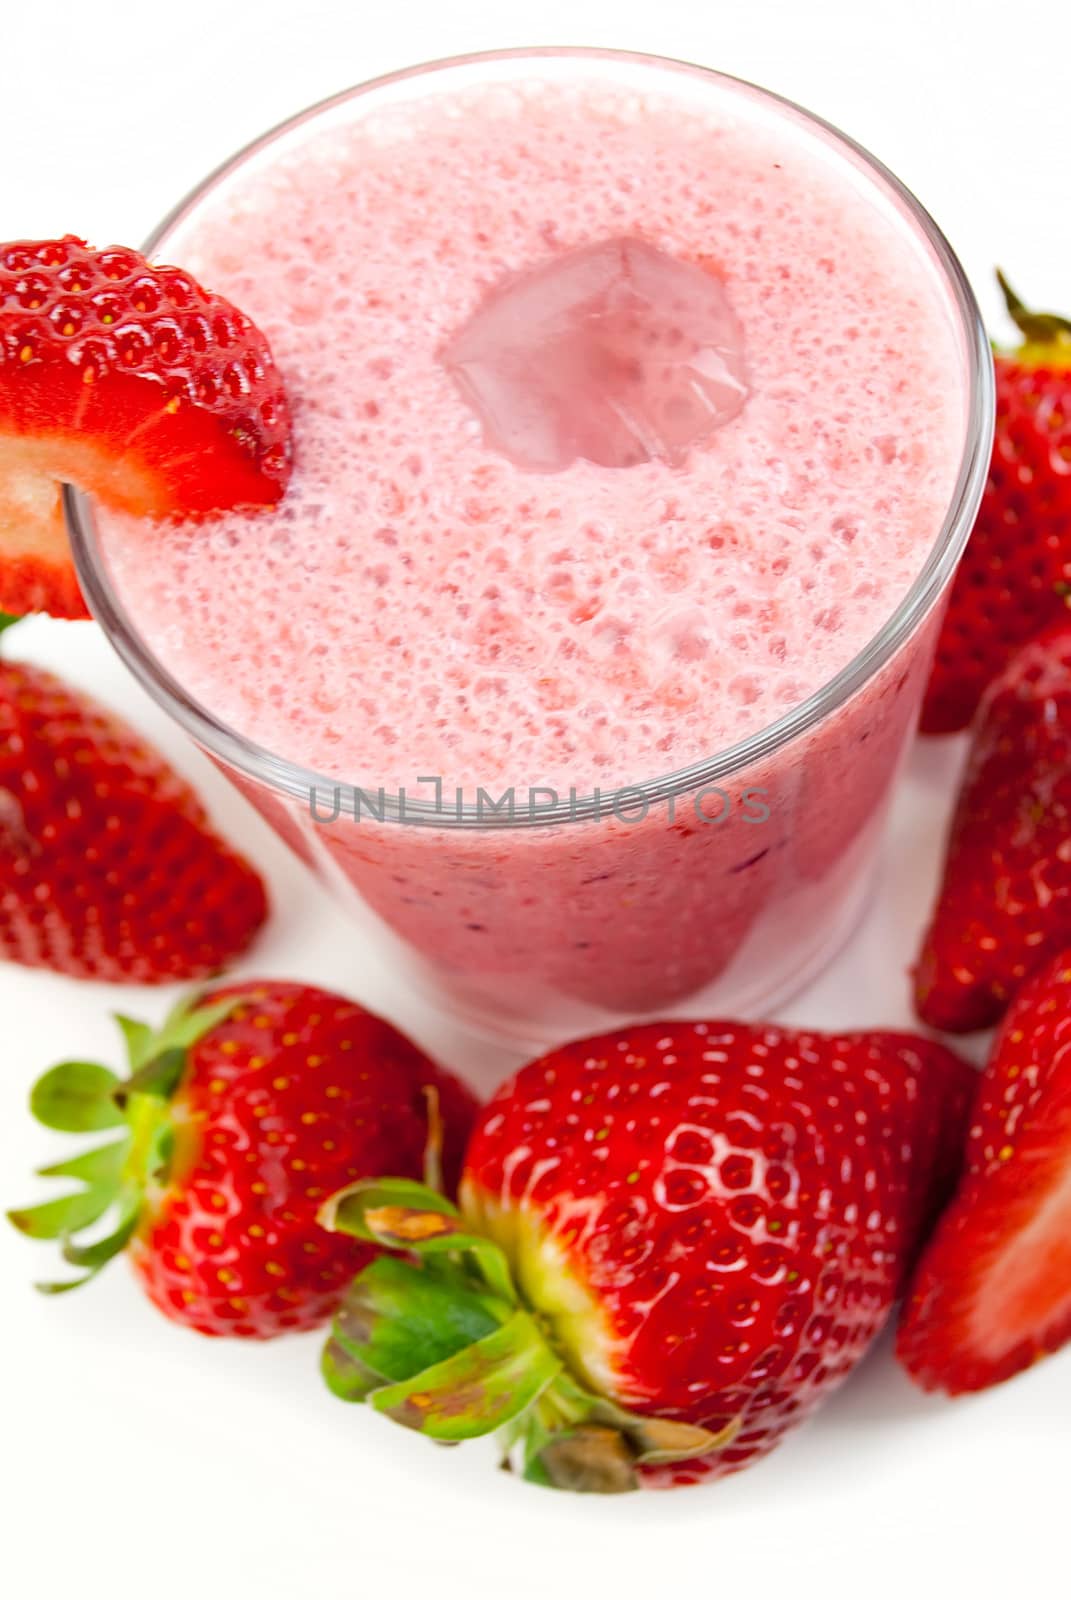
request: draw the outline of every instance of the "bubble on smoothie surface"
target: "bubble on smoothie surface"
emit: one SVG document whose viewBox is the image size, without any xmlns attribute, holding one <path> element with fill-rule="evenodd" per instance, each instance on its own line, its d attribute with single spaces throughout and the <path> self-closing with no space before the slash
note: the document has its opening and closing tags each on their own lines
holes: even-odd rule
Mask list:
<svg viewBox="0 0 1071 1600">
<path fill-rule="evenodd" d="M 617 237 L 571 251 L 494 287 L 441 353 L 441 359 L 480 420 L 486 442 L 524 470 L 560 472 L 580 457 L 601 467 L 624 468 L 659 459 L 675 467 L 741 411 L 749 395 L 742 333 L 724 284 L 711 270 L 668 254 L 637 238 Z"/>
</svg>

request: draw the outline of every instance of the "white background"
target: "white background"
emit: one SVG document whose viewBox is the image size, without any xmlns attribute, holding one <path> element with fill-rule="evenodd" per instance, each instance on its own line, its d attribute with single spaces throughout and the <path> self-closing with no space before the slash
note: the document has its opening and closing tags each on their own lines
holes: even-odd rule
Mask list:
<svg viewBox="0 0 1071 1600">
<path fill-rule="evenodd" d="M 1067 1457 L 1071 1356 L 1055 1359 L 993 1394 L 952 1405 L 914 1393 L 883 1346 L 813 1424 L 761 1466 L 715 1488 L 601 1501 L 552 1495 L 499 1476 L 481 1445 L 448 1453 L 329 1399 L 316 1378 L 317 1338 L 253 1347 L 201 1340 L 160 1320 L 118 1265 L 82 1294 L 47 1302 L 29 1289 L 48 1253 L 0 1229 L 0 1469 L 11 1479 L 0 1503 L 0 1589 L 13 1600 L 150 1595 L 156 1600 L 253 1600 L 264 1597 L 687 1595 L 800 1599 L 956 1591 L 983 1596 L 1067 1593 Z M 761 82 L 817 110 L 871 147 L 923 198 L 959 249 L 993 326 L 1002 330 L 990 268 L 999 259 L 1030 301 L 1071 311 L 1067 88 L 1071 16 L 1062 0 L 899 0 L 895 6 L 859 0 L 301 0 L 115 0 L 92 5 L 53 2 L 9 7 L 0 32 L 0 238 L 80 232 L 99 243 L 137 243 L 170 205 L 233 148 L 292 111 L 348 84 L 419 59 L 513 43 L 607 44 L 687 57 Z M 377 1005 L 461 1067 L 463 1045 L 423 1014 L 320 892 L 128 680 L 95 628 L 40 622 L 24 627 L 9 649 L 61 668 L 128 713 L 203 783 L 221 819 L 271 875 L 279 914 L 246 970 L 323 980 Z M 837 968 L 783 1011 L 787 1020 L 843 1025 L 908 1023 L 905 970 L 931 888 L 959 747 L 955 741 L 918 750 L 893 816 L 878 904 Z M 115 1059 L 109 1008 L 161 1017 L 170 994 L 109 990 L 0 968 L 0 1200 L 9 1205 L 34 1196 L 30 1172 L 54 1147 L 25 1115 L 26 1088 L 39 1069 L 67 1054 Z"/>
</svg>

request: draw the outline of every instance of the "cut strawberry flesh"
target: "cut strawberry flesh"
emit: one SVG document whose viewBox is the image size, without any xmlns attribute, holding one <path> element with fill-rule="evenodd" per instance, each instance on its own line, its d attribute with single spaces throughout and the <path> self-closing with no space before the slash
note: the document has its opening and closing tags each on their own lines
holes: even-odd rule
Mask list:
<svg viewBox="0 0 1071 1600">
<path fill-rule="evenodd" d="M 173 502 L 172 486 L 138 452 L 124 451 L 88 433 L 59 432 L 13 435 L 0 432 L 0 607 L 16 615 L 41 609 L 71 619 L 89 616 L 73 568 L 61 501 L 61 482 L 72 483 L 111 508 L 147 516 L 165 515 Z"/>
<path fill-rule="evenodd" d="M 1006 1381 L 1071 1340 L 1071 1055 L 1067 1054 L 1071 1012 L 1071 951 L 1062 951 L 1020 988 L 1001 1028 L 972 1105 L 963 1179 L 923 1254 L 911 1283 L 897 1340 L 898 1356 L 920 1386 L 960 1395 Z"/>
<path fill-rule="evenodd" d="M 1027 1342 L 1048 1350 L 1071 1334 L 1071 1158 L 1068 1159 L 1045 1198 L 1028 1206 L 1020 1229 L 1002 1239 L 1000 1252 L 983 1272 L 970 1318 L 968 1337 L 978 1356 L 997 1365 Z"/>
<path fill-rule="evenodd" d="M 152 266 L 133 250 L 92 251 L 76 238 L 0 245 L 0 607 L 13 611 L 43 608 L 63 617 L 85 615 L 63 529 L 57 485 L 67 480 L 114 509 L 158 519 L 272 504 L 281 497 L 289 477 L 291 448 L 288 403 L 266 341 L 246 316 L 177 269 Z"/>
<path fill-rule="evenodd" d="M 73 568 L 61 507 L 59 482 L 51 466 L 52 451 L 47 440 L 40 443 L 48 464 L 41 460 L 42 451 L 32 440 L 0 438 L 0 608 L 17 615 L 42 609 L 72 619 L 88 616 Z"/>
</svg>

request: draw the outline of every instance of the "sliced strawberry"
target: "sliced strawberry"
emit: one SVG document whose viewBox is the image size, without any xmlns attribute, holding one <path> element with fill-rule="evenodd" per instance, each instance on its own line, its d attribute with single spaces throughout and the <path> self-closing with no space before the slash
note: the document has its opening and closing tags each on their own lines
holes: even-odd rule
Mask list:
<svg viewBox="0 0 1071 1600">
<path fill-rule="evenodd" d="M 920 1386 L 955 1394 L 984 1388 L 1008 1379 L 1071 1340 L 1071 992 L 1071 952 L 1063 952 L 1021 990 L 1006 1017 L 975 1102 L 964 1177 L 916 1271 L 898 1335 L 898 1355 Z"/>
<path fill-rule="evenodd" d="M 244 314 L 176 268 L 154 266 L 130 249 L 93 250 L 72 235 L 59 240 L 0 243 L 0 608 L 13 613 L 42 609 L 64 617 L 86 616 L 64 530 L 58 485 L 71 481 L 110 507 L 147 517 L 194 516 L 230 508 L 274 503 L 285 490 L 290 471 L 291 443 L 287 398 L 265 338 Z"/>
</svg>

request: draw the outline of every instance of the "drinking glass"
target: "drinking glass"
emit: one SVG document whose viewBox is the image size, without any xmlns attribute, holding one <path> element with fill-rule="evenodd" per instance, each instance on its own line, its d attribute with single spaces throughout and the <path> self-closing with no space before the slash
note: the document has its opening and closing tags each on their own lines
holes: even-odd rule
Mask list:
<svg viewBox="0 0 1071 1600">
<path fill-rule="evenodd" d="M 917 578 L 881 628 L 831 682 L 753 735 L 678 771 L 636 773 L 634 785 L 610 793 L 536 791 L 511 808 L 500 794 L 458 805 L 434 785 L 385 794 L 374 771 L 350 775 L 350 783 L 294 765 L 227 726 L 170 674 L 123 608 L 88 501 L 67 487 L 65 505 L 82 588 L 96 618 L 137 678 L 321 877 L 336 888 L 374 938 L 392 940 L 416 983 L 456 1020 L 519 1049 L 531 1049 L 641 1015 L 755 1015 L 776 1005 L 819 971 L 841 945 L 864 906 L 873 874 L 887 801 L 916 720 L 946 593 L 982 493 L 992 439 L 993 383 L 989 350 L 972 292 L 946 240 L 918 202 L 880 163 L 824 121 L 756 87 L 695 66 L 619 52 L 535 49 L 502 52 L 425 65 L 362 85 L 299 115 L 240 152 L 196 189 L 153 233 L 146 252 L 170 259 L 172 242 L 210 194 L 241 176 L 246 167 L 291 152 L 308 132 L 417 95 L 457 92 L 530 72 L 548 80 L 592 75 L 769 117 L 822 152 L 852 186 L 893 219 L 905 245 L 923 258 L 957 331 L 962 368 L 948 377 L 966 396 L 966 421 L 956 485 Z"/>
</svg>

